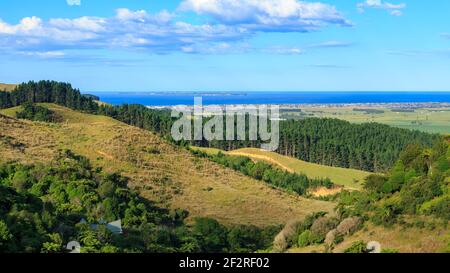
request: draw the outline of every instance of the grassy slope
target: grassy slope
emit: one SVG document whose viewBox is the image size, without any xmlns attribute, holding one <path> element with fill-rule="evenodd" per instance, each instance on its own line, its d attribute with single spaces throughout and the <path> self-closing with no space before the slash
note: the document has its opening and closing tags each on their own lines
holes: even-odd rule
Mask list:
<svg viewBox="0 0 450 273">
<path fill-rule="evenodd" d="M 169 144 L 151 133 L 122 123 L 107 117 L 84 114 L 51 104 L 44 104 L 63 118 L 64 122 L 57 124 L 37 123 L 0 116 L 0 161 L 16 160 L 27 163 L 48 162 L 57 154 L 57 150 L 67 148 L 90 159 L 95 166 L 100 166 L 110 172 L 119 171 L 130 178 L 130 185 L 140 191 L 141 195 L 162 205 L 173 208 L 182 208 L 188 210 L 191 216 L 206 216 L 215 218 L 226 224 L 252 224 L 261 226 L 284 223 L 293 219 L 300 219 L 307 214 L 316 211 L 332 211 L 335 203 L 311 200 L 288 194 L 282 191 L 271 188 L 264 183 L 249 178 L 204 159 L 195 158 L 186 150 Z M 17 108 L 0 111 L 3 114 L 13 116 Z M 6 143 L 25 144 L 25 149 L 16 148 Z M 5 136 L 13 137 L 9 141 L 5 141 Z"/>
<path fill-rule="evenodd" d="M 0 83 L 0 91 L 4 91 L 4 90 L 8 91 L 8 92 L 13 90 L 16 86 L 15 84 L 6 84 Z"/>
<path fill-rule="evenodd" d="M 379 242 L 384 249 L 395 249 L 402 253 L 431 253 L 446 252 L 450 251 L 450 232 L 448 228 L 440 226 L 434 229 L 410 227 L 406 228 L 397 225 L 390 227 L 375 226 L 369 223 L 366 223 L 364 228 L 349 237 L 346 237 L 344 241 L 336 246 L 333 250 L 334 253 L 342 253 L 355 242 L 361 240 L 365 242 L 375 241 Z M 321 245 L 315 245 L 302 248 L 292 248 L 287 252 L 294 253 L 299 253 L 322 252 L 326 249 L 322 243 Z"/>
<path fill-rule="evenodd" d="M 273 152 L 269 152 L 253 148 L 245 148 L 229 152 L 227 154 L 232 155 L 249 157 L 255 160 L 261 160 L 278 166 L 281 168 L 290 172 L 302 173 L 312 178 L 323 177 L 327 177 L 332 180 L 336 184 L 341 185 L 349 189 L 361 189 L 364 178 L 371 174 L 370 173 L 358 170 L 333 167 L 310 163 L 290 157 L 284 156 Z M 221 150 L 208 148 L 196 148 L 205 152 L 215 154 Z"/>
</svg>

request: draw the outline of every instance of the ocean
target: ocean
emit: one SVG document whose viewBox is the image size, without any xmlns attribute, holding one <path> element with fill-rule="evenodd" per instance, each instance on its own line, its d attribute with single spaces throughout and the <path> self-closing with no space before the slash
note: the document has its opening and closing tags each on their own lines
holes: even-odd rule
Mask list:
<svg viewBox="0 0 450 273">
<path fill-rule="evenodd" d="M 445 102 L 450 103 L 450 92 L 197 92 L 103 92 L 93 92 L 89 93 L 100 97 L 100 100 L 114 105 L 121 104 L 141 104 L 147 106 L 162 106 L 193 105 L 194 97 L 202 97 L 204 105 L 249 104 L 337 104 L 360 103 L 396 103 Z"/>
</svg>

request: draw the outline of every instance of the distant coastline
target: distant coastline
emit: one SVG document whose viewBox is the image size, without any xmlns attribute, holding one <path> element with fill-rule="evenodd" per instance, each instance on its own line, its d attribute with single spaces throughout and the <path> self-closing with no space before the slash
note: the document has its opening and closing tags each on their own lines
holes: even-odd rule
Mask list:
<svg viewBox="0 0 450 273">
<path fill-rule="evenodd" d="M 425 109 L 450 109 L 450 103 L 432 102 L 420 103 L 416 103 L 411 103 L 347 103 L 325 104 L 276 104 L 282 109 L 287 110 L 291 109 L 312 108 L 351 108 L 388 109 Z M 147 108 L 160 110 L 165 109 L 189 109 L 194 107 L 191 105 L 175 105 L 171 106 L 146 106 Z M 210 109 L 214 109 L 216 107 L 221 107 L 228 106 L 236 108 L 243 108 L 247 107 L 251 105 L 257 106 L 262 104 L 225 104 L 221 105 L 217 104 L 215 105 L 206 105 L 205 107 Z M 270 103 L 266 105 L 273 105 Z"/>
<path fill-rule="evenodd" d="M 194 97 L 202 97 L 202 101 L 203 105 L 247 105 L 251 104 L 256 105 L 266 104 L 289 105 L 328 105 L 362 104 L 366 105 L 375 104 L 399 103 L 404 104 L 415 104 L 422 103 L 429 104 L 450 103 L 450 92 L 163 92 L 88 92 L 99 97 L 101 101 L 114 105 L 125 104 L 141 104 L 150 107 L 168 107 L 184 105 L 186 106 L 193 105 Z"/>
</svg>

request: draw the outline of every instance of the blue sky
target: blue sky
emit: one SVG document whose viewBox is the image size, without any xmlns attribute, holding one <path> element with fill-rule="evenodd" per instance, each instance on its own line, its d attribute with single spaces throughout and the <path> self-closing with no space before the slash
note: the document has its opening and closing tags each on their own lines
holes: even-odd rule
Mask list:
<svg viewBox="0 0 450 273">
<path fill-rule="evenodd" d="M 318 91 L 362 91 L 369 90 L 392 91 L 450 91 L 450 1 L 396 0 L 389 1 L 373 0 L 317 0 L 317 2 L 292 0 L 103 0 L 13 0 L 0 2 L 0 82 L 15 83 L 30 80 L 51 79 L 70 82 L 83 91 Z"/>
</svg>

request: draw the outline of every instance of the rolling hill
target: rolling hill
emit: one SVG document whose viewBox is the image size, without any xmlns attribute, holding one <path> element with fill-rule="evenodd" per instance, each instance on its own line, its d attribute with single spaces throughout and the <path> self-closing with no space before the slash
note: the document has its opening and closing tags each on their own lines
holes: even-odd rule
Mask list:
<svg viewBox="0 0 450 273">
<path fill-rule="evenodd" d="M 0 91 L 7 91 L 9 92 L 13 90 L 17 85 L 15 84 L 8 84 L 0 83 Z"/>
<path fill-rule="evenodd" d="M 195 148 L 205 152 L 214 154 L 220 152 L 230 155 L 249 157 L 254 160 L 261 160 L 279 167 L 284 170 L 291 172 L 300 173 L 304 174 L 311 178 L 328 178 L 338 185 L 344 186 L 346 189 L 355 190 L 362 189 L 362 183 L 367 176 L 372 173 L 358 170 L 326 166 L 307 162 L 290 157 L 281 155 L 277 153 L 265 151 L 260 149 L 252 148 L 248 148 L 240 149 L 228 152 L 225 152 L 218 149 L 208 148 Z"/>
<path fill-rule="evenodd" d="M 15 113 L 20 107 L 0 110 L 0 162 L 15 161 L 25 163 L 50 162 L 60 149 L 69 149 L 90 159 L 94 166 L 102 167 L 106 172 L 119 172 L 130 179 L 130 186 L 135 189 L 145 198 L 165 207 L 186 209 L 190 214 L 190 219 L 197 216 L 202 216 L 214 218 L 225 224 L 251 224 L 259 226 L 274 224 L 283 224 L 293 219 L 300 219 L 312 212 L 323 211 L 332 212 L 335 203 L 307 199 L 272 188 L 263 183 L 249 178 L 204 159 L 195 157 L 184 149 L 170 144 L 153 133 L 125 124 L 105 116 L 85 114 L 52 104 L 40 104 L 55 112 L 63 122 L 57 123 L 43 123 L 15 119 Z"/>
</svg>

